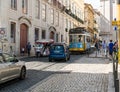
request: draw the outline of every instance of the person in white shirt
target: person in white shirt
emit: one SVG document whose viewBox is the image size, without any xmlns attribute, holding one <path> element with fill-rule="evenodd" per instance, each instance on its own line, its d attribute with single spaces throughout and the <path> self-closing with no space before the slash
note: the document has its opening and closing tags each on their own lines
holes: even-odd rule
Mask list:
<svg viewBox="0 0 120 92">
<path fill-rule="evenodd" d="M 105 40 L 104 40 L 102 44 L 102 46 L 103 52 L 106 57 L 107 54 L 107 44 Z"/>
</svg>

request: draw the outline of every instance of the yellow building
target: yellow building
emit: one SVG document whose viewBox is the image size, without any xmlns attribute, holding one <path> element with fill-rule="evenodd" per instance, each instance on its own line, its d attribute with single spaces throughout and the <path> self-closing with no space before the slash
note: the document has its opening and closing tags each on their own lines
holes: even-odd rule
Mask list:
<svg viewBox="0 0 120 92">
<path fill-rule="evenodd" d="M 85 22 L 86 28 L 88 32 L 90 32 L 92 39 L 93 41 L 94 39 L 94 30 L 95 32 L 94 27 L 94 22 L 95 24 L 94 15 L 94 10 L 91 4 L 89 4 L 85 3 L 84 6 L 85 4 L 84 8 L 85 12 L 84 11 L 85 17 L 84 15 L 85 20 L 84 18 Z"/>
</svg>

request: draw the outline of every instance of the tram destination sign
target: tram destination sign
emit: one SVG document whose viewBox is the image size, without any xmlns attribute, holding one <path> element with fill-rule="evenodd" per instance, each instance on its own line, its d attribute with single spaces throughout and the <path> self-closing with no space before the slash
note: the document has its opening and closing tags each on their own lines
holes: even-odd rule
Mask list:
<svg viewBox="0 0 120 92">
<path fill-rule="evenodd" d="M 72 33 L 74 34 L 77 33 L 75 34 L 80 33 L 84 33 L 85 31 L 85 29 L 83 28 L 73 28 L 75 29 L 70 29 L 69 32 L 71 35 Z"/>
</svg>

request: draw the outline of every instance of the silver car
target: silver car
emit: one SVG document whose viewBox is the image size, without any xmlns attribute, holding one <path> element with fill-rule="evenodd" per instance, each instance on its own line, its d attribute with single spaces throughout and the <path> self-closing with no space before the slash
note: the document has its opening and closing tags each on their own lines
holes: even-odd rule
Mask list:
<svg viewBox="0 0 120 92">
<path fill-rule="evenodd" d="M 0 84 L 13 79 L 16 78 L 25 79 L 26 75 L 26 69 L 25 62 L 21 61 L 20 61 L 13 56 L 10 55 L 6 53 L 0 53 Z"/>
</svg>

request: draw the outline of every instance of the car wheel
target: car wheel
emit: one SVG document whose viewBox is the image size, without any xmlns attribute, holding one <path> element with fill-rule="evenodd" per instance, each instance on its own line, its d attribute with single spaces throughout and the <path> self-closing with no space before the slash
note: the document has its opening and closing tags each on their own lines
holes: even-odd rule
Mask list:
<svg viewBox="0 0 120 92">
<path fill-rule="evenodd" d="M 20 75 L 20 79 L 23 79 L 21 80 L 25 79 L 26 75 L 26 67 L 22 67 L 21 70 Z"/>
</svg>

